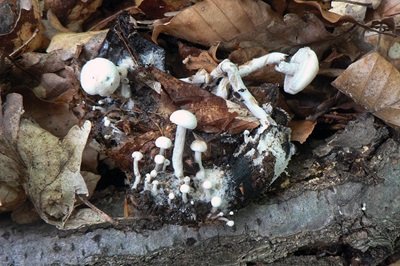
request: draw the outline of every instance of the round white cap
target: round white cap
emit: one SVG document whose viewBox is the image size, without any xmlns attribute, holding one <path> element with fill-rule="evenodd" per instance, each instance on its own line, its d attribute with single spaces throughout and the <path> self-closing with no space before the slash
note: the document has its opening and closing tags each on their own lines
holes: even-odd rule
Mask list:
<svg viewBox="0 0 400 266">
<path fill-rule="evenodd" d="M 222 202 L 222 198 L 218 196 L 214 196 L 213 198 L 212 196 L 211 203 L 212 207 L 215 207 L 216 208 L 221 206 Z"/>
<path fill-rule="evenodd" d="M 163 136 L 161 136 L 156 139 L 155 144 L 158 148 L 168 149 L 172 146 L 172 142 L 170 138 Z"/>
<path fill-rule="evenodd" d="M 202 183 L 202 187 L 207 190 L 212 188 L 212 183 L 208 180 L 206 180 Z"/>
<path fill-rule="evenodd" d="M 82 89 L 90 95 L 111 96 L 119 86 L 120 82 L 120 76 L 117 68 L 114 63 L 104 58 L 96 58 L 87 62 L 82 68 L 80 76 L 80 81 Z"/>
<path fill-rule="evenodd" d="M 186 184 L 184 184 L 180 186 L 180 192 L 183 193 L 189 193 L 190 189 L 190 186 Z"/>
<path fill-rule="evenodd" d="M 201 140 L 195 140 L 191 143 L 190 148 L 193 150 L 191 151 L 200 152 L 205 152 L 207 149 L 207 145 L 205 141 Z"/>
<path fill-rule="evenodd" d="M 136 160 L 141 160 L 143 158 L 143 154 L 141 152 L 137 151 L 136 151 L 132 153 L 132 158 L 134 158 Z"/>
<path fill-rule="evenodd" d="M 170 117 L 170 121 L 175 124 L 179 126 L 183 127 L 187 129 L 192 129 L 196 128 L 197 124 L 197 120 L 195 115 L 192 113 L 186 110 L 178 110 L 174 112 L 173 112 Z"/>
<path fill-rule="evenodd" d="M 154 162 L 157 164 L 163 164 L 165 160 L 165 157 L 162 155 L 156 155 L 154 159 Z"/>
</svg>

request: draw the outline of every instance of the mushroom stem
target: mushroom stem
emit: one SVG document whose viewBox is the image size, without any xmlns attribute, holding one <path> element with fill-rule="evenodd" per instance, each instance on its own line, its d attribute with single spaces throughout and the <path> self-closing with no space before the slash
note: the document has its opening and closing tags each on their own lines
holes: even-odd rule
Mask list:
<svg viewBox="0 0 400 266">
<path fill-rule="evenodd" d="M 242 77 L 248 76 L 250 74 L 262 68 L 267 65 L 272 64 L 279 64 L 284 61 L 287 56 L 286 54 L 281 53 L 277 52 L 273 52 L 257 58 L 255 58 L 242 65 L 240 65 L 238 69 L 239 71 L 239 75 Z"/>
<path fill-rule="evenodd" d="M 196 151 L 195 150 L 194 159 L 195 157 L 195 162 L 197 163 L 199 167 L 199 171 L 196 173 L 196 177 L 202 180 L 205 178 L 205 170 L 202 164 L 202 152 Z"/>
<path fill-rule="evenodd" d="M 226 59 L 216 67 L 221 69 L 219 70 L 225 72 L 228 76 L 229 81 L 234 91 L 239 94 L 243 101 L 246 106 L 254 116 L 260 120 L 261 124 L 267 127 L 271 124 L 275 124 L 272 118 L 259 106 L 257 101 L 248 90 L 244 84 L 239 74 L 238 69 L 232 62 Z"/>
<path fill-rule="evenodd" d="M 173 152 L 172 159 L 172 164 L 174 171 L 174 175 L 179 178 L 183 178 L 183 163 L 182 161 L 184 148 L 186 133 L 186 128 L 183 127 L 178 125 L 176 130 L 176 134 Z"/>
<path fill-rule="evenodd" d="M 134 172 L 135 180 L 132 186 L 133 189 L 136 189 L 141 179 L 141 175 L 139 170 L 138 163 L 143 157 L 143 154 L 140 152 L 136 151 L 132 153 L 132 157 L 134 161 L 133 162 L 133 168 Z"/>
<path fill-rule="evenodd" d="M 144 190 L 150 190 L 151 177 L 150 174 L 146 174 L 146 176 L 144 186 Z"/>
<path fill-rule="evenodd" d="M 167 167 L 170 165 L 170 160 L 166 159 L 165 159 L 162 169 L 163 172 L 165 172 Z"/>
<path fill-rule="evenodd" d="M 292 76 L 296 73 L 297 68 L 298 68 L 296 63 L 290 63 L 282 61 L 282 62 L 279 63 L 279 65 L 275 66 L 275 70 L 284 74 Z"/>
<path fill-rule="evenodd" d="M 188 201 L 187 194 L 189 193 L 190 189 L 190 177 L 186 176 L 184 179 L 184 184 L 180 186 L 180 191 L 182 194 L 182 201 L 185 203 L 189 202 Z"/>
<path fill-rule="evenodd" d="M 155 180 L 152 182 L 152 187 L 151 192 L 153 196 L 157 195 L 158 193 L 158 187 L 159 181 Z"/>
</svg>

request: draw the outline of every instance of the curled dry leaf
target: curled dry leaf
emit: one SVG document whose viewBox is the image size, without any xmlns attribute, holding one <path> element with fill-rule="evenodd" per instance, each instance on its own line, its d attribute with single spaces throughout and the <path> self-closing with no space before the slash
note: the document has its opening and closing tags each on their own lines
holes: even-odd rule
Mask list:
<svg viewBox="0 0 400 266">
<path fill-rule="evenodd" d="M 320 47 L 331 41 L 332 34 L 326 31 L 324 24 L 314 14 L 308 14 L 301 17 L 295 14 L 286 14 L 283 19 L 271 9 L 269 5 L 261 1 L 247 0 L 205 0 L 190 7 L 184 10 L 173 18 L 168 22 L 163 24 L 159 23 L 155 25 L 152 38 L 155 42 L 160 33 L 164 33 L 196 43 L 209 46 L 221 41 L 221 47 L 228 49 L 240 47 L 263 47 L 268 50 L 286 50 L 294 46 L 300 46 L 314 44 L 313 48 L 315 51 L 317 45 Z M 323 51 L 317 51 L 318 54 Z M 325 50 L 322 46 L 321 50 Z"/>
<path fill-rule="evenodd" d="M 240 35 L 258 31 L 258 27 L 262 25 L 267 26 L 271 25 L 278 19 L 278 15 L 272 11 L 269 5 L 259 0 L 205 0 L 190 7 L 184 10 L 165 24 L 156 24 L 152 36 L 153 41 L 156 41 L 160 33 L 166 33 L 192 42 L 210 46 L 218 42 L 228 42 L 237 38 L 240 40 Z"/>
<path fill-rule="evenodd" d="M 26 178 L 26 174 L 24 165 L 19 156 L 16 147 L 17 138 L 19 130 L 19 125 L 20 117 L 23 113 L 22 96 L 11 92 L 7 97 L 5 104 L 1 105 L 1 97 L 0 100 L 0 104 L 3 108 L 2 112 L 0 108 L 0 192 L 0 212 L 10 211 L 15 209 L 25 201 L 26 197 L 22 184 Z"/>
<path fill-rule="evenodd" d="M 25 53 L 19 61 L 20 66 L 24 67 L 24 69 L 33 75 L 39 77 L 40 82 L 36 87 L 32 88 L 36 96 L 44 101 L 69 103 L 73 97 L 79 90 L 80 86 L 77 77 L 75 68 L 72 66 L 68 66 L 69 62 L 62 59 L 62 51 L 58 50 L 48 54 L 36 53 Z M 20 75 L 27 75 L 24 72 Z M 32 86 L 32 83 L 28 85 Z"/>
<path fill-rule="evenodd" d="M 215 133 L 225 131 L 234 134 L 240 133 L 247 129 L 250 130 L 256 128 L 259 124 L 258 120 L 250 114 L 246 109 L 235 103 L 228 101 L 194 85 L 183 82 L 155 68 L 151 68 L 151 71 L 154 76 L 163 86 L 163 90 L 169 97 L 168 99 L 177 107 L 189 110 L 190 111 L 195 114 L 198 121 L 198 125 L 196 129 L 210 133 Z"/>
<path fill-rule="evenodd" d="M 88 189 L 80 172 L 82 155 L 91 127 L 91 123 L 87 120 L 81 128 L 77 126 L 72 127 L 62 141 L 41 128 L 36 124 L 26 119 L 21 120 L 17 144 L 18 150 L 29 176 L 26 185 L 26 191 L 35 207 L 42 219 L 49 223 L 61 228 L 68 219 L 74 208 L 76 200 L 76 194 L 88 195 Z"/>
<path fill-rule="evenodd" d="M 82 25 L 84 21 L 100 7 L 103 1 L 101 0 L 87 0 L 83 1 L 69 0 L 45 0 L 44 3 L 45 11 L 51 10 L 54 15 L 59 19 L 62 24 L 72 31 L 80 31 Z"/>
<path fill-rule="evenodd" d="M 41 24 L 40 8 L 38 0 L 28 0 L 22 1 L 12 0 L 0 1 L 0 11 L 2 17 L 0 21 L 0 39 L 1 47 L 7 55 L 16 56 L 25 51 L 32 51 L 37 49 L 41 46 L 44 39 L 43 34 L 43 28 Z"/>
<path fill-rule="evenodd" d="M 356 102 L 360 104 L 373 114 L 392 126 L 400 127 L 400 89 L 398 85 L 400 82 L 400 73 L 395 67 L 377 52 L 373 52 L 365 56 L 348 67 L 337 79 L 333 81 L 332 85 L 350 97 Z"/>
<path fill-rule="evenodd" d="M 306 120 L 293 120 L 289 122 L 289 126 L 291 129 L 291 141 L 297 141 L 301 144 L 303 144 L 307 139 L 313 131 L 315 126 L 317 122 L 316 121 Z"/>
</svg>

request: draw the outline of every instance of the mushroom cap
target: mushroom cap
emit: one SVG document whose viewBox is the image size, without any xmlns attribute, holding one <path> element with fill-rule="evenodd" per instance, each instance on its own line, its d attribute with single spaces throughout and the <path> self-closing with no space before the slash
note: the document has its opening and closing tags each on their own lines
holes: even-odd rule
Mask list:
<svg viewBox="0 0 400 266">
<path fill-rule="evenodd" d="M 170 117 L 170 121 L 175 124 L 179 126 L 183 127 L 187 129 L 192 129 L 196 128 L 197 124 L 197 120 L 195 115 L 192 113 L 186 110 L 178 110 L 174 112 L 173 112 Z"/>
<path fill-rule="evenodd" d="M 191 151 L 200 152 L 205 152 L 207 149 L 207 143 L 205 141 L 201 140 L 195 140 L 191 143 L 190 148 L 193 150 Z"/>
<path fill-rule="evenodd" d="M 109 60 L 104 58 L 96 58 L 87 62 L 82 68 L 80 76 L 80 80 L 81 86 L 84 91 L 90 95 L 110 96 L 119 87 L 120 81 L 120 76 L 117 68 L 115 64 Z"/>
<path fill-rule="evenodd" d="M 168 149 L 172 146 L 172 142 L 170 138 L 163 136 L 161 136 L 156 139 L 155 144 L 158 148 L 167 149 Z"/>
<path fill-rule="evenodd" d="M 136 160 L 141 160 L 143 158 L 143 154 L 142 153 L 138 151 L 134 151 L 132 154 L 132 158 L 134 158 Z"/>
<path fill-rule="evenodd" d="M 171 200 L 175 198 L 175 194 L 172 192 L 171 191 L 168 195 L 168 198 Z"/>
<path fill-rule="evenodd" d="M 234 222 L 233 220 L 230 220 L 226 222 L 226 225 L 230 227 L 233 227 L 235 223 Z"/>
<path fill-rule="evenodd" d="M 296 94 L 301 91 L 307 86 L 311 83 L 318 73 L 319 69 L 319 63 L 318 58 L 314 51 L 308 47 L 305 47 L 298 50 L 292 57 L 290 61 L 291 64 L 295 64 L 297 68 L 294 75 L 285 75 L 284 86 L 284 91 L 290 94 Z"/>
<path fill-rule="evenodd" d="M 202 184 L 203 189 L 204 189 L 208 190 L 212 188 L 212 184 L 209 180 L 205 180 Z"/>
<path fill-rule="evenodd" d="M 165 160 L 165 157 L 163 155 L 159 155 L 159 154 L 154 157 L 154 162 L 157 164 L 163 164 Z"/>
<path fill-rule="evenodd" d="M 218 196 L 214 196 L 213 198 L 212 196 L 211 203 L 212 207 L 215 207 L 216 208 L 221 206 L 222 202 L 222 198 Z"/>
<path fill-rule="evenodd" d="M 190 186 L 186 184 L 184 184 L 180 186 L 180 192 L 183 193 L 189 193 L 190 189 Z"/>
</svg>

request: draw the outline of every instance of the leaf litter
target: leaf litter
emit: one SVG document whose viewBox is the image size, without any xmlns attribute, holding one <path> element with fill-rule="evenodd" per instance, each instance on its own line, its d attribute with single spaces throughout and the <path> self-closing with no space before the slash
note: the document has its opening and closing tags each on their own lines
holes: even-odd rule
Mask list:
<svg viewBox="0 0 400 266">
<path fill-rule="evenodd" d="M 324 128 L 333 133 L 363 112 L 364 108 L 394 128 L 399 127 L 397 101 L 398 85 L 398 40 L 394 30 L 398 22 L 398 7 L 394 1 L 365 1 L 364 5 L 324 4 L 317 1 L 290 1 L 232 0 L 176 1 L 165 1 L 165 8 L 160 9 L 157 1 L 138 1 L 138 6 L 126 5 L 105 6 L 99 1 L 77 3 L 73 6 L 61 5 L 56 1 L 46 1 L 47 20 L 38 18 L 38 1 L 26 1 L 9 14 L 21 14 L 19 20 L 1 26 L 1 87 L 2 98 L 7 99 L 2 105 L 0 135 L 0 165 L 4 170 L 0 176 L 0 212 L 12 212 L 16 221 L 29 222 L 21 213 L 35 210 L 43 220 L 60 228 L 69 229 L 112 220 L 85 198 L 94 195 L 97 181 L 112 179 L 107 170 L 100 178 L 98 171 L 100 165 L 126 173 L 126 183 L 134 182 L 132 151 L 140 151 L 145 156 L 138 164 L 143 175 L 137 190 L 125 187 L 128 191 L 123 208 L 126 215 L 139 217 L 155 215 L 164 223 L 193 224 L 217 221 L 232 225 L 231 213 L 244 206 L 256 195 L 263 195 L 276 188 L 273 183 L 284 171 L 294 151 L 290 140 L 305 145 Z M 231 77 L 236 70 L 226 70 L 215 79 L 215 71 L 228 58 L 237 68 L 249 61 L 272 52 L 284 53 L 287 61 L 303 46 L 310 46 L 316 53 L 320 62 L 320 74 L 300 94 L 291 96 L 282 92 L 284 75 L 275 71 L 274 63 L 263 65 L 244 79 L 245 88 Z M 97 56 L 106 57 L 120 68 L 128 57 L 133 63 L 129 67 L 123 84 L 132 94 L 126 98 L 121 90 L 107 98 L 86 95 L 80 88 L 79 75 L 84 62 Z M 150 175 L 155 164 L 154 158 L 160 152 L 154 141 L 162 135 L 174 140 L 176 126 L 169 121 L 170 114 L 182 108 L 191 112 L 197 117 L 197 126 L 193 133 L 187 134 L 182 161 L 186 178 L 176 179 L 171 165 L 154 177 Z M 203 162 L 201 166 L 188 147 L 193 140 L 204 140 L 208 149 L 202 154 Z M 223 97 L 215 94 L 216 87 L 234 87 Z M 250 107 L 246 90 L 254 96 L 255 102 L 262 109 Z M 211 187 L 201 179 L 201 167 L 205 168 Z M 190 84 L 178 78 L 201 78 L 199 82 Z M 108 22 L 107 31 L 84 31 L 89 28 L 103 28 Z M 259 112 L 263 111 L 269 119 L 267 128 Z M 28 111 L 23 115 L 22 96 Z M 28 31 L 22 25 L 26 20 L 31 26 Z M 170 158 L 173 152 L 168 149 L 164 158 Z M 84 152 L 88 163 L 81 164 Z M 91 208 L 77 207 L 83 202 Z M 151 24 L 146 20 L 158 18 Z M 190 188 L 186 194 L 184 184 Z"/>
</svg>

